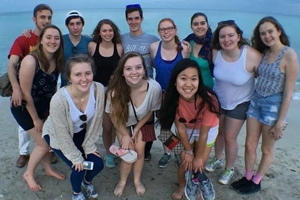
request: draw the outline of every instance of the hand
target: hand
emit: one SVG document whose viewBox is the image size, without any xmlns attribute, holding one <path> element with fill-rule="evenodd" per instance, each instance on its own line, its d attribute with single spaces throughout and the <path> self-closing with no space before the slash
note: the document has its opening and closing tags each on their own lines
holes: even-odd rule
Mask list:
<svg viewBox="0 0 300 200">
<path fill-rule="evenodd" d="M 283 127 L 279 125 L 275 124 L 271 129 L 269 133 L 269 136 L 273 138 L 273 139 L 277 141 L 277 140 L 281 139 L 281 138 L 283 134 Z"/>
<path fill-rule="evenodd" d="M 91 154 L 98 156 L 97 157 L 101 158 L 100 152 L 96 151 Z M 85 154 L 85 158 L 87 159 L 87 154 Z"/>
<path fill-rule="evenodd" d="M 37 120 L 33 120 L 34 127 L 35 127 L 37 131 L 42 132 L 43 122 L 42 120 L 38 118 Z"/>
<path fill-rule="evenodd" d="M 201 158 L 194 158 L 193 165 L 195 173 L 196 172 L 200 171 L 198 172 L 202 173 L 204 168 L 202 167 L 204 167 L 203 164 L 203 159 Z"/>
<path fill-rule="evenodd" d="M 30 38 L 31 36 L 31 32 L 33 32 L 29 29 L 25 29 L 22 33 L 23 36 L 27 38 Z"/>
<path fill-rule="evenodd" d="M 191 154 L 185 153 L 183 163 L 182 161 L 183 166 L 184 164 L 185 170 L 192 170 L 193 168 L 193 164 L 194 156 Z"/>
<path fill-rule="evenodd" d="M 131 143 L 132 144 L 133 143 L 130 136 L 128 135 L 130 134 L 123 136 L 125 135 L 123 135 L 120 142 L 120 147 L 123 149 L 128 150 Z"/>
<path fill-rule="evenodd" d="M 191 47 L 189 43 L 189 42 L 183 40 L 182 43 L 182 45 L 186 46 L 187 52 L 190 53 L 191 53 Z"/>
<path fill-rule="evenodd" d="M 22 101 L 23 97 L 22 92 L 20 89 L 15 89 L 14 91 L 13 89 L 11 100 L 11 106 L 17 107 L 22 105 Z"/>
<path fill-rule="evenodd" d="M 141 133 L 141 131 L 134 128 L 133 131 L 131 139 L 133 144 L 135 143 L 137 135 L 140 133 L 141 135 L 140 131 Z"/>
<path fill-rule="evenodd" d="M 81 171 L 83 171 L 83 162 L 77 164 L 73 164 L 72 167 L 73 168 L 74 166 L 76 172 L 77 170 L 78 172 Z"/>
</svg>

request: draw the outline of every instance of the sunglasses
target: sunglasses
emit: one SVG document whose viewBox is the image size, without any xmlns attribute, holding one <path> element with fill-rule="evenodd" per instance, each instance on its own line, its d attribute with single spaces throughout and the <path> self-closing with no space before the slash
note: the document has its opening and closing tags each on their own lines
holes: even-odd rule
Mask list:
<svg viewBox="0 0 300 200">
<path fill-rule="evenodd" d="M 222 25 L 226 25 L 224 24 L 229 25 L 235 25 L 235 21 L 233 20 L 226 20 L 224 21 L 220 21 L 218 24 L 218 26 Z"/>
<path fill-rule="evenodd" d="M 187 120 L 181 117 L 177 120 L 181 123 L 186 123 L 193 124 L 197 122 L 197 119 L 195 118 L 189 121 L 190 122 L 185 121 Z"/>
<path fill-rule="evenodd" d="M 130 5 L 126 5 L 126 9 L 134 8 L 139 9 L 141 8 L 140 4 L 128 4 Z"/>
<path fill-rule="evenodd" d="M 72 51 L 73 55 L 75 55 L 79 52 L 78 51 L 77 47 L 73 46 L 75 47 L 72 47 Z"/>
<path fill-rule="evenodd" d="M 80 120 L 82 120 L 84 122 L 87 120 L 87 115 L 83 114 L 79 116 Z M 82 129 L 86 128 L 87 124 L 87 123 L 82 123 L 84 124 L 80 125 L 80 128 L 84 128 Z"/>
</svg>

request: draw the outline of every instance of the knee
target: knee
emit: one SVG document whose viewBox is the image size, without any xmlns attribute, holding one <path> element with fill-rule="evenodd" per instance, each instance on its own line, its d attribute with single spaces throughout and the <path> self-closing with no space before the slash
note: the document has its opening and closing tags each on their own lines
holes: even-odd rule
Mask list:
<svg viewBox="0 0 300 200">
<path fill-rule="evenodd" d="M 94 163 L 94 170 L 99 171 L 99 172 L 103 170 L 104 166 L 104 162 L 103 162 L 102 158 L 97 159 Z"/>
<path fill-rule="evenodd" d="M 272 148 L 262 146 L 261 150 L 263 155 L 268 156 L 273 156 L 274 149 Z"/>
<path fill-rule="evenodd" d="M 251 141 L 247 141 L 245 145 L 245 151 L 248 153 L 255 153 L 256 152 L 257 144 L 256 143 Z"/>
</svg>

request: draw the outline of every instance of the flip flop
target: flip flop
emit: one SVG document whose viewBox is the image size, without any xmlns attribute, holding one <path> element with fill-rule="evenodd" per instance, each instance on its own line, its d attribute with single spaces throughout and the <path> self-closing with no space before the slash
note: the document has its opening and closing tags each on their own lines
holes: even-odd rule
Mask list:
<svg viewBox="0 0 300 200">
<path fill-rule="evenodd" d="M 126 162 L 129 163 L 134 163 L 137 159 L 137 155 L 136 151 L 132 150 L 126 150 L 121 148 L 114 144 L 113 143 L 109 149 L 111 153 L 117 156 L 118 156 Z"/>
</svg>

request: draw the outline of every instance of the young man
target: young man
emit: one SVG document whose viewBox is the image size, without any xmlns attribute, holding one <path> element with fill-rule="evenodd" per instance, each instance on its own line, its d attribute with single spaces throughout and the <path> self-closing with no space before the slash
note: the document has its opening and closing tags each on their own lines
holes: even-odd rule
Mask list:
<svg viewBox="0 0 300 200">
<path fill-rule="evenodd" d="M 20 106 L 22 103 L 22 92 L 18 81 L 16 67 L 21 61 L 25 56 L 35 49 L 38 39 L 40 32 L 43 28 L 51 23 L 53 11 L 48 5 L 44 4 L 39 4 L 34 8 L 33 13 L 33 21 L 35 24 L 34 30 L 29 32 L 29 36 L 20 35 L 14 42 L 11 48 L 8 56 L 9 60 L 8 65 L 8 74 L 13 90 L 11 100 L 11 104 L 15 106 Z M 25 166 L 29 158 L 29 144 L 30 138 L 29 134 L 20 127 L 19 128 L 19 145 L 20 155 L 17 161 L 16 166 L 21 168 L 21 167 Z M 51 153 L 52 158 L 51 160 L 54 164 L 57 160 L 55 154 Z"/>
<path fill-rule="evenodd" d="M 121 36 L 122 45 L 125 53 L 130 51 L 134 51 L 138 52 L 143 55 L 143 56 L 145 60 L 147 72 L 149 78 L 153 78 L 153 65 L 149 50 L 150 44 L 160 40 L 159 39 L 159 38 L 154 35 L 149 34 L 143 31 L 141 26 L 144 18 L 143 17 L 143 12 L 141 6 L 138 4 L 131 4 L 133 5 L 128 5 L 126 6 L 125 15 L 130 31 L 129 33 L 126 33 Z M 151 141 L 152 142 L 147 142 L 145 148 L 145 160 L 150 160 L 151 156 L 150 152 L 153 142 Z M 153 131 L 154 129 L 154 122 L 153 124 Z"/>
<path fill-rule="evenodd" d="M 70 10 L 66 15 L 65 24 L 68 29 L 69 33 L 64 35 L 63 34 L 64 46 L 64 58 L 65 62 L 71 57 L 75 56 L 76 55 L 84 55 L 88 56 L 88 44 L 91 40 L 91 37 L 83 35 L 82 34 L 83 27 L 85 22 L 83 16 L 79 11 L 75 10 Z M 68 84 L 68 80 L 65 77 L 65 70 L 63 70 L 61 76 L 61 87 L 62 87 Z"/>
</svg>

